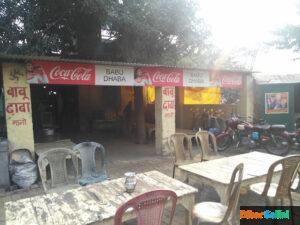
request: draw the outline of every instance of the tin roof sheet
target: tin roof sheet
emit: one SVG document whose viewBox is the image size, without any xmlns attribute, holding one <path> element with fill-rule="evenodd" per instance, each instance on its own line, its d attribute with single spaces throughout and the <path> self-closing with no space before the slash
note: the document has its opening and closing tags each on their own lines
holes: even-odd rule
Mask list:
<svg viewBox="0 0 300 225">
<path fill-rule="evenodd" d="M 257 84 L 279 84 L 296 83 L 300 83 L 300 74 L 277 74 L 279 75 L 273 74 L 274 75 L 268 74 L 255 74 L 254 77 L 256 81 Z"/>
</svg>

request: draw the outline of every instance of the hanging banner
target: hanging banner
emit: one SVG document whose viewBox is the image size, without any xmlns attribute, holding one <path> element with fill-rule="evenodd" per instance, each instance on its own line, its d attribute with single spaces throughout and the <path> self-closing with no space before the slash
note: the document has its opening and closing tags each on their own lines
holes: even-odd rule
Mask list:
<svg viewBox="0 0 300 225">
<path fill-rule="evenodd" d="M 137 68 L 134 75 L 134 85 L 137 86 L 151 85 L 156 86 L 183 86 L 183 70 L 179 69 L 161 68 L 154 68 L 149 67 L 145 68 Z"/>
<path fill-rule="evenodd" d="M 217 86 L 216 82 L 212 82 L 210 79 L 210 76 L 209 71 L 191 70 L 184 70 L 183 75 L 183 86 L 188 87 L 208 87 Z"/>
<path fill-rule="evenodd" d="M 133 86 L 134 84 L 134 68 L 132 67 L 109 66 L 102 65 L 96 65 L 96 85 L 113 86 Z"/>
<path fill-rule="evenodd" d="M 32 63 L 27 66 L 27 82 L 31 84 L 65 84 L 86 85 L 95 85 L 95 65 L 91 64 L 68 63 L 62 62 L 37 61 L 33 61 Z"/>
</svg>

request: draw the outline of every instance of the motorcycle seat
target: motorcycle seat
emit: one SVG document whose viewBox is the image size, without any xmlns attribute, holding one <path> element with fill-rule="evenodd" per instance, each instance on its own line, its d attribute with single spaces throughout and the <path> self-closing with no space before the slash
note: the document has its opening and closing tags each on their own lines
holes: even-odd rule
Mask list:
<svg viewBox="0 0 300 225">
<path fill-rule="evenodd" d="M 253 128 L 257 130 L 266 130 L 270 129 L 271 126 L 269 125 L 255 125 Z"/>
<path fill-rule="evenodd" d="M 276 125 L 271 125 L 271 129 L 274 130 L 285 130 L 286 128 L 286 126 L 281 124 L 274 124 Z"/>
<path fill-rule="evenodd" d="M 295 137 L 299 135 L 295 132 L 285 132 L 286 135 L 290 137 Z"/>
</svg>

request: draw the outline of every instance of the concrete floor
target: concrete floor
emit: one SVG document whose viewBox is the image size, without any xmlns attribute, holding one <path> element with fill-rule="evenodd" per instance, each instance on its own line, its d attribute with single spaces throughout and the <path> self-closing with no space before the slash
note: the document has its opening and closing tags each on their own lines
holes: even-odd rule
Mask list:
<svg viewBox="0 0 300 225">
<path fill-rule="evenodd" d="M 107 162 L 109 176 L 113 179 L 115 178 L 122 177 L 126 171 L 132 171 L 139 173 L 153 170 L 157 170 L 167 175 L 172 176 L 173 157 L 164 157 L 155 155 L 155 151 L 154 144 L 152 143 L 144 145 L 137 145 L 127 139 L 117 138 L 119 139 L 111 138 L 106 138 L 98 141 L 103 144 L 107 153 Z M 3 206 L 4 202 L 9 201 L 14 201 L 20 199 L 42 194 L 43 191 L 39 182 L 32 190 L 16 190 L 12 192 L 0 192 L 0 224 L 5 224 Z M 219 198 L 214 189 L 210 187 L 206 187 L 199 192 L 196 198 L 197 202 L 206 201 L 219 201 Z M 241 195 L 240 200 L 240 205 L 264 205 L 264 201 L 260 197 L 248 192 L 249 193 Z M 173 224 L 184 224 L 183 207 L 177 207 L 176 213 Z M 247 151 L 242 149 L 241 150 L 231 149 L 222 154 L 231 155 L 240 154 Z M 296 205 L 300 205 L 300 197 L 295 203 Z M 195 183 L 190 183 L 196 187 L 201 187 Z M 291 153 L 300 153 L 298 150 Z M 79 141 L 74 139 L 75 143 Z M 87 139 L 91 140 L 92 136 Z M 197 151 L 196 147 L 194 150 Z"/>
</svg>

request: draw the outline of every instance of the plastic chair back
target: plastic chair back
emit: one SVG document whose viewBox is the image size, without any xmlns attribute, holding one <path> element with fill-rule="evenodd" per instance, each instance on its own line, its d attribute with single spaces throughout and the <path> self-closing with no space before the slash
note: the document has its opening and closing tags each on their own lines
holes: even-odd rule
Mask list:
<svg viewBox="0 0 300 225">
<path fill-rule="evenodd" d="M 236 166 L 232 174 L 229 186 L 227 190 L 227 197 L 228 195 L 227 204 L 227 210 L 223 219 L 223 221 L 228 221 L 228 219 L 232 217 L 235 212 L 236 208 L 237 208 L 240 194 L 240 191 L 243 174 L 244 165 L 245 164 L 241 163 L 240 164 Z"/>
<path fill-rule="evenodd" d="M 56 149 L 51 149 L 39 155 L 38 161 L 38 165 L 40 173 L 43 186 L 45 191 L 49 190 L 47 183 L 46 165 L 48 163 L 50 167 L 51 183 L 50 189 L 55 188 L 59 186 L 62 186 L 72 184 L 78 184 L 78 158 L 75 152 L 70 149 L 64 148 L 54 148 Z M 75 170 L 74 175 L 74 181 L 70 182 L 67 169 L 66 161 L 68 156 L 72 157 L 71 158 L 72 163 Z"/>
<path fill-rule="evenodd" d="M 105 149 L 104 148 L 101 144 L 94 142 L 83 142 L 73 147 L 73 150 L 78 151 L 80 154 L 82 169 L 82 178 L 94 177 L 98 177 L 102 176 L 104 180 L 105 179 L 107 178 L 106 163 Z M 96 162 L 95 158 L 96 150 L 100 152 L 101 158 L 101 166 L 100 171 L 97 171 L 96 166 Z"/>
<path fill-rule="evenodd" d="M 171 225 L 175 210 L 177 200 L 177 196 L 175 192 L 168 190 L 154 190 L 156 191 L 151 191 L 138 196 L 130 200 L 118 208 L 115 215 L 115 225 L 122 225 L 122 217 L 125 212 L 129 209 L 133 210 L 137 217 L 137 225 L 161 225 L 165 207 L 166 202 L 169 200 L 171 201 L 171 211 L 169 220 L 168 225 Z"/>
<path fill-rule="evenodd" d="M 191 154 L 192 148 L 192 144 L 190 139 L 186 134 L 182 133 L 176 133 L 172 135 L 171 135 L 168 140 L 169 147 L 174 150 L 175 156 L 175 162 L 179 162 L 192 159 L 192 152 Z"/>
<path fill-rule="evenodd" d="M 298 170 L 300 163 L 300 155 L 292 155 L 279 160 L 275 162 L 270 166 L 267 177 L 266 184 L 262 193 L 262 195 L 267 197 L 268 191 L 270 187 L 275 169 L 280 165 L 282 166 L 282 169 L 279 180 L 275 196 L 275 198 L 280 199 L 288 198 L 292 204 L 291 191 L 291 187 L 293 183 L 294 178 Z"/>
<path fill-rule="evenodd" d="M 202 150 L 202 154 L 204 159 L 207 157 L 212 156 L 217 156 L 218 154 L 216 140 L 215 136 L 211 132 L 205 131 L 198 131 L 195 136 L 196 136 L 196 140 L 198 147 Z"/>
</svg>

